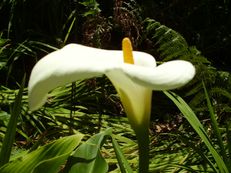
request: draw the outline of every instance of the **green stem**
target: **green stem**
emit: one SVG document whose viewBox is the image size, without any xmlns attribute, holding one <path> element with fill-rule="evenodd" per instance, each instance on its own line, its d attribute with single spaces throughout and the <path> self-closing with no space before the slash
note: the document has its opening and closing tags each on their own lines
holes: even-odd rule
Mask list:
<svg viewBox="0 0 231 173">
<path fill-rule="evenodd" d="M 143 127 L 136 131 L 137 138 L 138 140 L 139 156 L 139 173 L 148 173 L 149 169 L 149 137 L 148 128 L 144 127 Z"/>
</svg>

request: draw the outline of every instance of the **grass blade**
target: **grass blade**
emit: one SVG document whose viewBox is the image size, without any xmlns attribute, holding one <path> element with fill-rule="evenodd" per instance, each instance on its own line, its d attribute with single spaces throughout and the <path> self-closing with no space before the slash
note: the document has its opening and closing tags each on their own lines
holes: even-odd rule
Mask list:
<svg viewBox="0 0 231 173">
<path fill-rule="evenodd" d="M 114 136 L 111 136 L 112 142 L 116 155 L 118 162 L 120 167 L 121 173 L 131 173 L 133 172 L 127 160 L 124 156 L 120 148 L 118 143 L 117 142 L 113 137 Z"/>
<path fill-rule="evenodd" d="M 21 86 L 19 90 L 18 94 L 16 97 L 15 101 L 11 115 L 7 128 L 7 130 L 4 138 L 0 155 L 0 167 L 9 162 L 11 151 L 15 138 L 17 122 L 19 116 L 21 112 L 22 103 L 22 99 L 25 82 L 26 76 L 24 75 Z"/>
<path fill-rule="evenodd" d="M 217 172 L 224 173 L 229 173 L 228 169 L 225 164 L 224 162 L 214 147 L 202 124 L 201 124 L 199 120 L 195 114 L 192 110 L 183 99 L 179 96 L 171 92 L 164 91 L 164 93 L 167 97 L 171 99 L 179 109 L 187 120 L 197 133 L 205 144 L 212 155 L 216 163 L 217 164 L 213 166 L 215 170 L 216 168 Z M 216 167 L 217 165 L 218 169 L 217 171 L 217 169 Z"/>
<path fill-rule="evenodd" d="M 231 167 L 231 132 L 230 127 L 231 123 L 230 123 L 226 125 L 226 129 L 227 139 L 227 143 L 228 153 L 230 157 L 229 157 L 227 162 L 230 169 Z"/>
<path fill-rule="evenodd" d="M 221 155 L 223 156 L 224 161 L 228 162 L 228 157 L 227 157 L 224 145 L 220 131 L 217 120 L 216 121 L 216 116 L 214 112 L 213 107 L 208 94 L 207 90 L 203 81 L 202 82 L 203 86 L 206 99 L 208 108 L 209 109 L 210 117 L 213 129 L 216 137 L 217 137 L 218 143 L 220 147 L 221 151 Z"/>
</svg>

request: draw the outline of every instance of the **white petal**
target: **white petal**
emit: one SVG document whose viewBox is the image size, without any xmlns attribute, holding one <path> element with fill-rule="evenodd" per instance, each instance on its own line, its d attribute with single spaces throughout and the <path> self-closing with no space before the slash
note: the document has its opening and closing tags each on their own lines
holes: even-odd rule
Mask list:
<svg viewBox="0 0 231 173">
<path fill-rule="evenodd" d="M 129 121 L 135 130 L 134 126 L 135 127 L 138 127 L 142 125 L 148 125 L 149 123 L 151 107 L 151 104 L 152 90 L 148 88 L 138 84 L 132 81 L 121 69 L 114 69 L 106 72 L 106 76 L 110 79 L 119 94 L 121 100 L 127 116 L 128 116 Z"/>
<path fill-rule="evenodd" d="M 50 54 L 45 57 L 38 62 L 33 69 L 30 77 L 28 89 L 29 91 L 29 106 L 31 110 L 37 109 L 45 103 L 48 92 L 57 87 L 80 79 L 84 79 L 92 77 L 99 76 L 103 74 L 107 71 L 112 71 L 115 69 L 120 69 L 123 64 L 123 56 L 122 51 L 115 51 L 92 48 L 76 44 L 71 44 L 61 49 Z M 141 52 L 133 51 L 134 61 L 137 66 L 149 66 L 155 67 L 156 65 L 155 59 L 151 55 Z"/>
<path fill-rule="evenodd" d="M 195 74 L 195 70 L 194 66 L 190 63 L 186 61 L 180 60 L 177 60 L 173 61 L 167 62 L 160 65 L 155 68 L 140 67 L 140 66 L 125 65 L 123 68 L 124 73 L 130 77 L 134 82 L 145 87 L 147 87 L 154 90 L 169 90 L 177 88 L 182 86 L 189 82 L 194 76 Z"/>
</svg>

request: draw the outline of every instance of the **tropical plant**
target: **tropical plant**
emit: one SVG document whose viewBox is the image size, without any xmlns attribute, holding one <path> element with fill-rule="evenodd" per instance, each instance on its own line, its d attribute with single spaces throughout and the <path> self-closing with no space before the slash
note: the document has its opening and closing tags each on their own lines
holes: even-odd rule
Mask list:
<svg viewBox="0 0 231 173">
<path fill-rule="evenodd" d="M 1 171 L 9 171 L 9 169 L 23 168 L 37 172 L 49 166 L 55 172 L 60 172 L 82 167 L 87 161 L 92 169 L 98 160 L 112 172 L 125 172 L 131 169 L 122 164 L 125 158 L 120 155 L 121 151 L 115 149 L 118 142 L 133 172 L 138 167 L 136 138 L 124 115 L 124 110 L 117 94 L 109 80 L 105 77 L 76 82 L 57 88 L 51 92 L 44 107 L 38 111 L 30 112 L 28 106 L 27 88 L 22 92 L 18 87 L 24 74 L 27 73 L 26 84 L 33 66 L 41 57 L 72 42 L 98 48 L 115 49 L 121 49 L 120 41 L 125 36 L 129 36 L 136 50 L 142 50 L 155 56 L 159 65 L 169 60 L 186 60 L 191 62 L 196 66 L 197 74 L 193 81 L 183 88 L 169 93 L 155 93 L 153 99 L 152 118 L 154 126 L 150 128 L 151 134 L 150 155 L 150 172 L 228 172 L 230 168 L 230 143 L 231 81 L 230 72 L 221 70 L 214 62 L 218 62 L 210 52 L 217 52 L 220 46 L 219 55 L 223 64 L 227 56 L 222 57 L 230 40 L 229 29 L 230 22 L 218 26 L 217 24 L 224 22 L 224 18 L 230 18 L 229 1 L 207 1 L 189 2 L 186 7 L 182 0 L 169 3 L 162 0 L 158 1 L 120 0 L 111 1 L 93 0 L 48 1 L 42 0 L 38 2 L 26 0 L 2 0 L 0 4 L 0 100 L 0 145 L 3 150 L 1 155 L 3 163 L 10 162 L 1 167 Z M 94 154 L 95 159 L 88 162 L 91 156 L 75 157 L 80 153 L 79 148 L 88 148 L 89 142 L 96 139 Z M 195 30 L 193 23 L 202 21 L 203 16 L 198 20 L 192 21 L 193 16 L 204 11 L 204 7 L 206 7 L 209 20 Z M 12 126 L 11 120 L 17 116 L 16 134 L 13 130 L 9 132 L 8 126 L 15 127 L 15 118 Z M 19 162 L 24 159 L 34 161 L 29 169 L 25 162 Z M 178 106 L 182 113 L 179 113 L 175 106 L 168 99 L 165 94 Z M 14 107 L 21 108 L 20 114 L 14 114 Z M 216 19 L 212 17 L 211 12 L 218 14 Z M 64 148 L 59 144 L 68 145 L 70 148 Z M 21 105 L 17 102 L 21 94 Z M 210 27 L 218 19 L 216 26 Z M 113 133 L 108 129 L 109 125 L 113 129 Z M 11 144 L 7 147 L 4 140 Z M 175 9 L 182 9 L 179 14 Z M 190 45 L 197 43 L 197 47 Z M 83 139 L 79 132 L 84 134 Z M 197 48 L 203 49 L 202 53 Z M 89 137 L 99 132 L 96 136 Z M 39 157 L 42 152 L 44 157 Z M 68 160 L 68 166 L 64 163 Z M 75 160 L 81 161 L 75 164 Z M 180 27 L 183 23 L 185 27 Z M 210 56 L 205 58 L 205 54 Z M 74 145 L 69 145 L 71 141 Z M 219 42 L 213 40 L 222 40 Z M 55 153 L 59 150 L 59 154 Z"/>
</svg>

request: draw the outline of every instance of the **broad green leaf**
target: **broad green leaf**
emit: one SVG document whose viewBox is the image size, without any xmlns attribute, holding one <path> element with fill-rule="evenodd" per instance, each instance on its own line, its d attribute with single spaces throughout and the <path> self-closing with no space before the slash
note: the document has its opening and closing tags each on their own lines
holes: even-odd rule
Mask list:
<svg viewBox="0 0 231 173">
<path fill-rule="evenodd" d="M 71 153 L 79 144 L 80 143 L 83 136 L 82 134 L 78 134 L 66 137 L 56 140 L 56 141 L 41 147 L 27 154 L 22 157 L 17 159 L 14 161 L 7 164 L 0 168 L 0 172 L 3 173 L 32 173 L 34 170 L 34 173 L 41 172 L 46 172 L 50 173 L 57 172 L 58 168 L 63 164 L 67 158 Z M 59 159 L 58 163 L 55 162 Z"/>
<path fill-rule="evenodd" d="M 206 131 L 200 121 L 192 110 L 183 99 L 179 96 L 171 92 L 164 91 L 164 93 L 167 97 L 171 99 L 179 109 L 187 120 L 197 133 L 205 144 L 212 155 L 216 163 L 216 166 L 214 165 L 213 169 L 217 171 L 215 172 L 225 173 L 229 173 L 229 172 L 224 162 L 218 152 L 217 152 L 208 136 Z M 219 172 L 217 169 L 218 166 Z"/>
<path fill-rule="evenodd" d="M 99 133 L 95 135 L 89 139 L 84 143 L 78 147 L 71 157 L 70 155 L 66 168 L 65 168 L 64 172 L 73 173 L 77 173 L 75 172 L 82 173 L 106 173 L 108 170 L 108 165 L 105 160 L 102 156 L 100 150 L 105 141 L 108 136 L 111 136 L 112 132 L 111 128 L 106 130 L 106 131 Z"/>
<path fill-rule="evenodd" d="M 49 159 L 46 160 L 37 165 L 33 170 L 32 173 L 39 173 L 44 172 L 45 169 L 47 171 L 45 172 L 52 173 L 57 173 L 61 167 L 65 162 L 70 155 L 70 152 L 66 153 L 68 154 L 65 154 Z"/>
<path fill-rule="evenodd" d="M 82 173 L 107 173 L 108 171 L 108 165 L 107 163 L 100 152 L 101 151 L 98 151 L 95 158 L 88 160 L 82 160 L 79 158 L 72 158 L 79 163 L 75 163 L 68 172 L 69 173 L 77 173 L 75 172 Z"/>
</svg>

